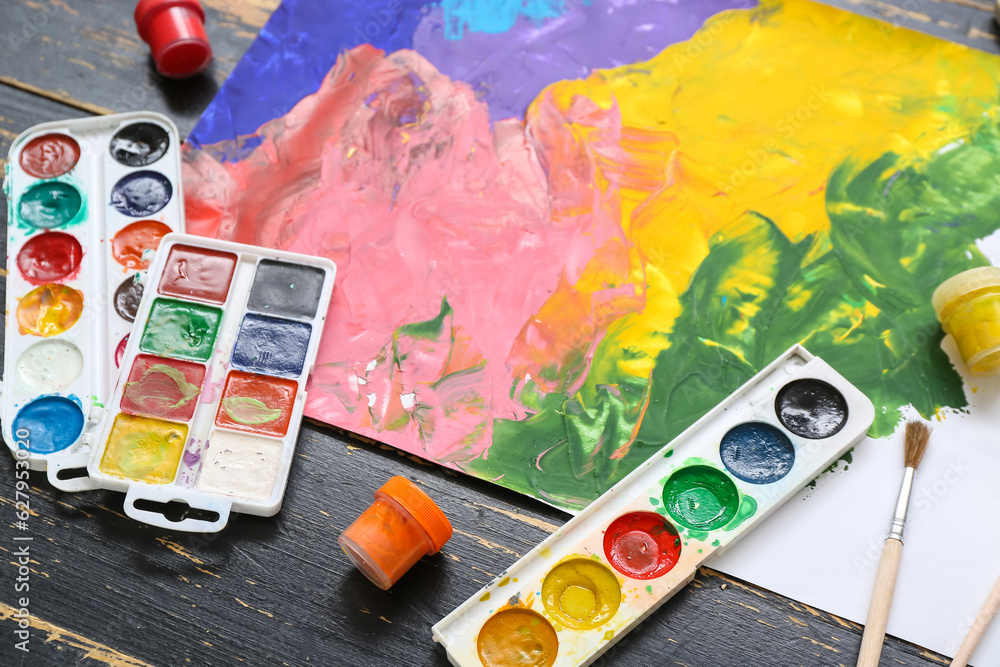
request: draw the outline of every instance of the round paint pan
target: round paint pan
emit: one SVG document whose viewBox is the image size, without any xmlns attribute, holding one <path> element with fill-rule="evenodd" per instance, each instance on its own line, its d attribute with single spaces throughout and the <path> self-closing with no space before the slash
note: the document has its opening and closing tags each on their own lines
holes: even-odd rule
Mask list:
<svg viewBox="0 0 1000 667">
<path fill-rule="evenodd" d="M 848 408 L 846 400 L 839 390 L 824 381 L 810 378 L 792 381 L 781 388 L 776 396 L 775 405 L 776 414 L 781 424 L 793 434 L 809 439 L 822 439 L 830 437 L 841 431 L 848 419 Z"/>
<path fill-rule="evenodd" d="M 675 471 L 664 484 L 663 497 L 664 506 L 671 517 L 684 528 L 702 531 L 718 529 L 729 523 L 738 513 L 740 501 L 739 492 L 731 478 L 717 468 L 704 465 L 690 465 Z"/>
<path fill-rule="evenodd" d="M 121 178 L 113 187 L 111 193 L 111 204 L 118 212 L 130 217 L 146 217 L 157 213 L 168 205 L 173 193 L 173 187 L 167 177 L 155 171 L 144 170 L 131 173 Z"/>
<path fill-rule="evenodd" d="M 148 122 L 139 122 L 122 127 L 110 140 L 109 147 L 111 154 L 117 162 L 129 167 L 144 167 L 153 164 L 165 155 L 170 145 L 169 133 L 162 126 Z"/>
<path fill-rule="evenodd" d="M 18 441 L 27 443 L 26 449 L 32 452 L 46 454 L 66 449 L 76 442 L 83 430 L 84 424 L 84 413 L 76 402 L 62 396 L 45 396 L 29 403 L 20 410 L 13 421 L 11 429 Z"/>
<path fill-rule="evenodd" d="M 64 175 L 75 167 L 80 157 L 81 152 L 78 142 L 71 137 L 60 133 L 52 133 L 37 137 L 28 142 L 21 151 L 19 159 L 19 164 L 24 171 L 34 177 L 42 179 L 53 178 Z"/>
<path fill-rule="evenodd" d="M 83 258 L 83 250 L 79 241 L 72 235 L 60 232 L 46 232 L 29 237 L 17 254 L 16 263 L 23 277 L 31 284 L 38 285 L 60 281 L 77 273 Z"/>
<path fill-rule="evenodd" d="M 583 556 L 573 556 L 557 564 L 546 576 L 542 584 L 541 596 L 546 612 L 561 625 L 574 630 L 590 630 L 599 627 L 611 619 L 618 611 L 621 601 L 621 586 L 611 569 L 605 564 Z"/>
<path fill-rule="evenodd" d="M 26 190 L 18 202 L 18 214 L 21 221 L 31 227 L 39 229 L 50 229 L 68 225 L 78 218 L 83 204 L 83 198 L 79 190 L 68 183 L 57 181 L 45 181 L 37 183 Z"/>
<path fill-rule="evenodd" d="M 795 460 L 795 451 L 792 442 L 781 430 L 769 424 L 761 422 L 748 422 L 736 426 L 729 430 L 722 439 L 720 446 L 720 456 L 725 466 L 734 476 L 743 481 L 754 484 L 767 484 L 776 482 L 785 477 L 791 470 Z"/>
<path fill-rule="evenodd" d="M 69 387 L 81 374 L 83 367 L 83 356 L 79 348 L 72 342 L 60 339 L 50 339 L 37 342 L 22 352 L 18 358 L 15 366 L 18 379 L 26 386 L 42 394 L 49 394 L 61 391 Z"/>
<path fill-rule="evenodd" d="M 631 578 L 643 580 L 655 579 L 669 572 L 679 561 L 681 550 L 681 541 L 676 529 L 664 516 L 651 512 L 633 512 L 621 516 L 614 520 L 605 531 L 603 546 L 606 557 L 613 567 L 620 573 Z"/>
<path fill-rule="evenodd" d="M 530 665 L 534 667 L 552 667 L 558 655 L 558 637 L 551 624 L 540 614 L 524 607 L 509 607 L 498 612 L 489 618 L 482 627 L 477 638 L 477 652 L 483 667 L 508 667 L 512 665 Z"/>
</svg>

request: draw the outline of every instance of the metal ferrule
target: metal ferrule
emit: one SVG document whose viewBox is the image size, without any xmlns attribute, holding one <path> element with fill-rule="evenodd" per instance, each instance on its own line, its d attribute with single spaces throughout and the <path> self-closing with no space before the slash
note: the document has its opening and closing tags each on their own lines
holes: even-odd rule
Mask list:
<svg viewBox="0 0 1000 667">
<path fill-rule="evenodd" d="M 910 467 L 906 467 L 900 489 L 894 513 L 889 528 L 887 538 L 896 539 L 902 542 L 906 521 L 906 516 L 914 478 L 915 469 Z"/>
</svg>

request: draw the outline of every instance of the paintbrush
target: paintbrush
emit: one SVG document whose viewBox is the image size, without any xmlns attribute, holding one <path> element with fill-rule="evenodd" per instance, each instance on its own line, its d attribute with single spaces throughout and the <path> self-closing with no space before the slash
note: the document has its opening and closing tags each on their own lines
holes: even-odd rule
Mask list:
<svg viewBox="0 0 1000 667">
<path fill-rule="evenodd" d="M 998 578 L 962 643 L 952 662 L 950 667 L 966 667 L 968 661 L 1000 607 L 1000 578 Z"/>
<path fill-rule="evenodd" d="M 857 667 L 878 667 L 889 613 L 894 592 L 902 549 L 907 510 L 915 473 L 925 451 L 930 435 L 930 428 L 922 422 L 909 421 L 905 428 L 904 475 L 895 509 L 881 556 L 864 631 Z"/>
</svg>

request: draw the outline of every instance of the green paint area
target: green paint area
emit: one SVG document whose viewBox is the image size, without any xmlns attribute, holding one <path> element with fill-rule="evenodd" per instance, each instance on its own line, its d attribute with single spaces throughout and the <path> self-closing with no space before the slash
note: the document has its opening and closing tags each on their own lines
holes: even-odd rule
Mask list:
<svg viewBox="0 0 1000 667">
<path fill-rule="evenodd" d="M 184 301 L 158 298 L 154 301 L 140 343 L 140 349 L 145 352 L 171 357 L 201 361 L 207 361 L 211 356 L 212 350 L 222 314 L 220 309 Z"/>
<path fill-rule="evenodd" d="M 689 465 L 674 472 L 663 486 L 663 501 L 669 515 L 678 524 L 686 528 L 697 531 L 708 531 L 723 527 L 736 517 L 740 504 L 740 494 L 731 478 L 716 468 L 702 465 Z"/>
<path fill-rule="evenodd" d="M 877 417 L 869 435 L 881 438 L 893 432 L 901 418 L 901 407 L 912 404 L 925 419 L 943 407 L 967 407 L 961 379 L 940 347 L 943 335 L 931 306 L 931 293 L 943 280 L 966 269 L 989 264 L 974 243 L 1000 227 L 1000 137 L 997 121 L 991 120 L 961 139 L 949 137 L 946 145 L 932 155 L 887 151 L 870 163 L 847 156 L 828 178 L 826 206 L 830 230 L 792 240 L 768 219 L 750 211 L 709 239 L 709 250 L 680 297 L 680 313 L 669 330 L 659 334 L 667 344 L 657 355 L 650 376 L 631 376 L 619 370 L 643 355 L 625 342 L 631 322 L 626 316 L 612 324 L 596 349 L 585 384 L 573 394 L 522 391 L 517 397 L 535 413 L 524 421 L 494 420 L 493 446 L 482 456 L 459 466 L 488 480 L 503 475 L 500 484 L 569 509 L 580 509 L 650 457 L 793 344 L 801 343 L 830 364 L 875 402 Z"/>
<path fill-rule="evenodd" d="M 246 397 L 232 397 L 221 400 L 221 406 L 231 420 L 248 425 L 258 425 L 275 421 L 282 416 L 282 410 L 268 408 L 266 404 L 257 399 Z"/>
<path fill-rule="evenodd" d="M 29 188 L 21 197 L 18 204 L 18 219 L 24 227 L 31 229 L 51 229 L 78 223 L 85 218 L 84 198 L 79 189 L 70 183 L 55 180 L 40 182 Z"/>
</svg>

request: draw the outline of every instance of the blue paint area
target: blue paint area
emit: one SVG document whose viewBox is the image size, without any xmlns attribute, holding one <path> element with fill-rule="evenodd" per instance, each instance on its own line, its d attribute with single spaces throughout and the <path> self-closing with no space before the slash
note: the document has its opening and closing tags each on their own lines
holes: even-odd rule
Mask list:
<svg viewBox="0 0 1000 667">
<path fill-rule="evenodd" d="M 367 42 L 387 52 L 411 48 L 413 34 L 428 6 L 434 4 L 428 0 L 333 0 L 325 3 L 312 0 L 285 0 L 272 15 L 188 137 L 188 141 L 199 146 L 254 133 L 261 125 L 290 111 L 298 101 L 317 90 L 341 52 Z M 242 156 L 237 155 L 229 158 L 237 161 Z"/>
<path fill-rule="evenodd" d="M 301 374 L 306 356 L 312 328 L 309 324 L 256 315 L 248 314 L 244 318 L 236 341 L 232 359 L 232 367 L 244 371 L 294 377 Z"/>
<path fill-rule="evenodd" d="M 63 450 L 75 443 L 83 431 L 84 417 L 81 407 L 71 399 L 59 396 L 45 396 L 28 403 L 19 411 L 12 424 L 12 434 L 17 442 L 27 442 L 27 450 L 36 453 L 47 454 Z"/>
<path fill-rule="evenodd" d="M 540 24 L 543 20 L 559 17 L 565 9 L 565 2 L 561 0 L 442 0 L 440 5 L 444 13 L 445 36 L 452 40 L 461 39 L 466 31 L 485 33 L 501 33 L 510 30 L 515 24 L 518 18 L 524 17 Z"/>
<path fill-rule="evenodd" d="M 762 422 L 747 422 L 730 429 L 723 438 L 720 447 L 720 456 L 727 469 L 740 480 L 755 484 L 767 484 L 776 482 L 786 476 L 792 468 L 795 458 L 794 447 L 788 437 L 776 427 Z"/>
<path fill-rule="evenodd" d="M 111 205 L 122 214 L 132 217 L 147 217 L 155 214 L 164 208 L 172 197 L 172 185 L 168 178 L 158 172 L 152 171 L 137 171 L 128 174 L 120 179 L 111 190 Z"/>
</svg>

